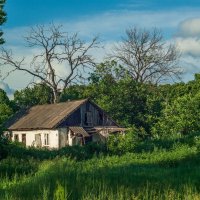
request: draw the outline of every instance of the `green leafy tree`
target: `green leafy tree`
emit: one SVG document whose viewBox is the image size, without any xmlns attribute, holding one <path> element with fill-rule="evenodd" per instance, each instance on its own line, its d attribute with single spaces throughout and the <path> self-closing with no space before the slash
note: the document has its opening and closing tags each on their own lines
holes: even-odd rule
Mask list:
<svg viewBox="0 0 200 200">
<path fill-rule="evenodd" d="M 88 84 L 84 91 L 84 96 L 92 99 L 98 103 L 100 103 L 101 100 L 104 101 L 103 99 L 107 96 L 111 95 L 113 89 L 119 80 L 123 78 L 122 77 L 120 74 L 121 68 L 115 61 L 105 61 L 105 62 L 98 65 L 96 67 L 93 73 L 90 74 L 89 81 L 89 86 Z"/>
<path fill-rule="evenodd" d="M 84 91 L 86 90 L 87 86 L 83 85 L 73 85 L 67 88 L 61 93 L 60 98 L 60 102 L 65 102 L 69 100 L 76 100 L 86 98 Z"/>
<path fill-rule="evenodd" d="M 3 104 L 4 103 L 5 104 L 9 104 L 10 102 L 10 101 L 6 93 L 3 89 L 0 89 L 0 103 Z"/>
<path fill-rule="evenodd" d="M 28 87 L 20 91 L 16 91 L 14 94 L 14 101 L 19 107 L 24 108 L 29 107 L 35 105 L 42 104 L 46 104 L 51 103 L 52 99 L 52 91 L 49 87 L 44 84 L 39 84 L 32 87 Z"/>
<path fill-rule="evenodd" d="M 176 135 L 185 135 L 191 133 L 195 131 L 199 131 L 200 127 L 199 120 L 200 122 L 200 93 L 198 93 L 194 96 L 187 94 L 174 100 L 171 104 L 166 105 L 162 112 L 162 115 L 159 120 L 152 129 L 152 131 L 154 135 L 160 137 L 165 136 L 163 137 L 168 137 Z"/>
<path fill-rule="evenodd" d="M 196 74 L 194 75 L 195 79 L 186 83 L 182 82 L 178 83 L 170 84 L 159 85 L 158 88 L 160 95 L 159 93 L 160 98 L 162 98 L 166 103 L 170 103 L 172 102 L 179 97 L 181 97 L 187 94 L 189 95 L 189 94 L 194 96 L 195 95 L 200 91 L 200 74 Z"/>
<path fill-rule="evenodd" d="M 133 152 L 136 144 L 137 143 L 139 138 L 137 137 L 141 134 L 141 130 L 138 129 L 134 126 L 132 126 L 126 134 L 127 135 L 121 134 L 116 134 L 110 135 L 107 141 L 107 148 L 110 154 L 111 153 L 120 155 L 127 152 Z"/>
<path fill-rule="evenodd" d="M 5 91 L 1 89 L 0 90 L 0 136 L 2 132 L 2 131 L 4 128 L 4 124 L 14 112 L 14 104 L 11 102 L 7 96 Z"/>
<path fill-rule="evenodd" d="M 138 128 L 143 127 L 150 135 L 151 124 L 156 123 L 160 114 L 162 108 L 161 104 L 161 100 L 158 95 L 157 87 L 151 84 L 146 84 L 140 83 L 132 79 L 128 74 L 124 73 L 121 66 L 114 61 L 109 62 L 107 61 L 97 66 L 96 70 L 91 75 L 90 84 L 85 88 L 84 95 L 91 98 L 105 110 L 121 125 L 129 127 L 134 125 Z"/>
<path fill-rule="evenodd" d="M 1 127 L 5 121 L 13 114 L 13 111 L 11 107 L 8 107 L 10 106 L 4 103 L 1 103 L 0 106 L 0 121 Z"/>
<path fill-rule="evenodd" d="M 5 24 L 6 18 L 6 14 L 4 10 L 4 7 L 6 0 L 0 0 L 0 27 L 4 22 Z M 0 30 L 0 44 L 3 44 L 4 43 L 4 39 L 2 38 L 3 34 L 3 31 Z"/>
<path fill-rule="evenodd" d="M 148 88 L 152 90 L 147 92 L 150 92 L 148 93 L 145 107 L 145 122 L 147 125 L 146 131 L 152 135 L 151 133 L 151 129 L 159 120 L 161 116 L 162 111 L 164 107 L 164 104 L 165 100 L 162 96 L 158 88 L 159 87 L 154 86 L 154 87 L 152 86 Z"/>
</svg>

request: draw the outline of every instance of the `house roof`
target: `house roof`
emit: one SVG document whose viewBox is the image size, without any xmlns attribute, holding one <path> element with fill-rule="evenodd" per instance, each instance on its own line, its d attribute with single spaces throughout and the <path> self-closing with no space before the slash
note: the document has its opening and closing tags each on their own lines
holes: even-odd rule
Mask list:
<svg viewBox="0 0 200 200">
<path fill-rule="evenodd" d="M 116 126 L 111 126 L 107 127 L 105 126 L 103 127 L 95 127 L 95 128 L 97 132 L 104 131 L 105 130 L 109 132 L 109 133 L 118 132 L 122 131 L 122 132 L 127 130 L 127 128 L 124 128 Z"/>
<path fill-rule="evenodd" d="M 127 128 L 123 128 L 115 126 L 112 126 L 108 127 L 95 127 L 96 131 L 96 132 L 105 137 L 107 137 L 111 134 L 113 134 L 119 132 L 123 132 L 127 131 Z"/>
<path fill-rule="evenodd" d="M 23 111 L 23 115 L 19 115 L 14 118 L 16 119 L 11 121 L 13 121 L 12 125 L 9 126 L 8 130 L 21 130 L 48 129 L 52 129 L 56 127 L 63 119 L 67 118 L 70 114 L 76 110 L 83 104 L 89 100 L 87 99 L 82 99 L 84 100 L 68 101 L 69 102 L 55 104 L 41 105 L 34 106 L 24 112 Z"/>
<path fill-rule="evenodd" d="M 76 135 L 83 135 L 85 137 L 89 137 L 90 135 L 85 131 L 83 127 L 73 126 L 74 127 L 69 127 L 70 130 Z"/>
</svg>

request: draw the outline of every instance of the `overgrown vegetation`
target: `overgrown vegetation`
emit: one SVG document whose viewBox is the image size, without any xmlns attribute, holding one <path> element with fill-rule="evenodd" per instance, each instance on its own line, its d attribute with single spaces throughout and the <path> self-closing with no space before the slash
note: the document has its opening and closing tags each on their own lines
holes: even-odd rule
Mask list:
<svg viewBox="0 0 200 200">
<path fill-rule="evenodd" d="M 0 187 L 0 199 L 83 199 L 164 199 L 168 200 L 173 199 L 200 199 L 199 193 L 200 189 L 199 185 L 200 143 L 200 134 L 196 133 L 187 137 L 177 138 L 165 140 L 146 141 L 145 144 L 141 141 L 122 152 L 112 152 L 112 144 L 108 144 L 107 149 L 96 146 L 90 146 L 65 148 L 58 151 L 54 151 L 26 149 L 22 146 L 11 144 L 10 156 L 0 162 L 0 174 L 1 178 Z M 124 139 L 124 141 L 120 141 L 118 145 L 129 145 L 129 139 Z M 80 158 L 76 156 L 84 152 Z M 72 152 L 77 148 L 77 153 Z"/>
</svg>

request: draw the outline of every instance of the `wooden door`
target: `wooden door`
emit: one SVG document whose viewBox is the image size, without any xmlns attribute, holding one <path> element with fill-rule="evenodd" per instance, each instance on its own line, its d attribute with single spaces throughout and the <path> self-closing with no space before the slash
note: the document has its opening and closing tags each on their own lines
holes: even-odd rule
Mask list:
<svg viewBox="0 0 200 200">
<path fill-rule="evenodd" d="M 22 143 L 26 145 L 26 134 L 22 134 Z"/>
<path fill-rule="evenodd" d="M 19 136 L 20 135 L 16 134 L 14 136 L 14 141 L 17 142 L 19 141 Z"/>
</svg>

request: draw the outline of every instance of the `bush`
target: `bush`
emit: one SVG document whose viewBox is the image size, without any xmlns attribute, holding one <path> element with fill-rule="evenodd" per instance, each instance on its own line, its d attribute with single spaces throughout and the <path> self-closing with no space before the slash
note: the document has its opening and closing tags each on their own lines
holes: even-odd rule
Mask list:
<svg viewBox="0 0 200 200">
<path fill-rule="evenodd" d="M 1 160 L 7 157 L 8 156 L 8 152 L 6 148 L 6 145 L 1 143 L 0 141 L 0 160 Z"/>
<path fill-rule="evenodd" d="M 6 148 L 8 143 L 8 139 L 5 137 L 3 137 L 3 135 L 0 130 L 0 160 L 7 157 L 8 153 L 7 148 Z"/>
<path fill-rule="evenodd" d="M 42 148 L 41 149 L 32 147 L 27 148 L 21 143 L 9 143 L 9 144 L 2 146 L 2 150 L 0 144 L 0 148 L 1 152 L 4 152 L 2 158 L 6 158 L 6 156 L 14 157 L 20 159 L 29 158 L 33 158 L 38 160 L 42 160 L 53 159 L 56 157 L 69 157 L 76 160 L 83 160 L 91 158 L 95 155 L 100 155 L 98 154 L 106 153 L 106 145 L 102 144 L 91 143 L 84 146 L 68 146 L 58 150 L 54 149 L 55 150 L 50 150 Z"/>
<path fill-rule="evenodd" d="M 134 127 L 133 127 L 125 134 L 118 134 L 109 136 L 107 143 L 107 147 L 108 151 L 110 154 L 114 154 L 121 155 L 127 152 L 133 152 L 134 150 L 135 145 L 138 141 L 139 132 L 138 132 L 139 130 Z"/>
<path fill-rule="evenodd" d="M 155 137 L 165 137 L 167 138 L 176 136 L 181 135 L 186 135 L 199 131 L 200 127 L 199 121 L 200 119 L 200 93 L 195 94 L 197 95 L 186 95 L 179 97 L 172 102 L 171 104 L 167 104 L 165 108 L 162 112 L 162 115 L 158 121 L 152 128 L 152 132 Z"/>
<path fill-rule="evenodd" d="M 24 175 L 26 174 L 35 173 L 38 169 L 39 162 L 37 160 L 31 159 L 20 159 L 12 157 L 8 157 L 8 158 L 2 160 L 0 164 L 0 178 L 4 178 L 5 177 L 10 179 L 17 175 L 18 176 Z"/>
</svg>

